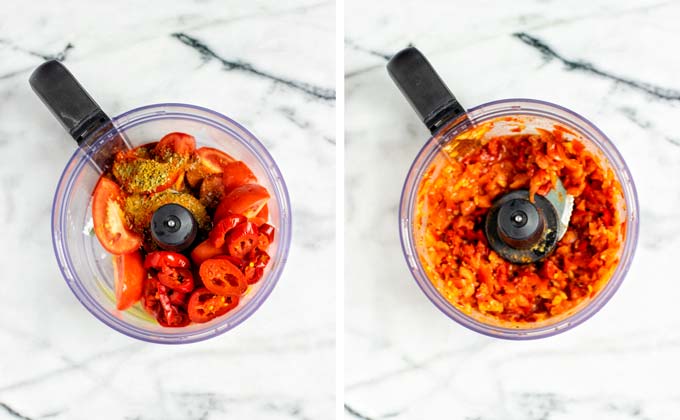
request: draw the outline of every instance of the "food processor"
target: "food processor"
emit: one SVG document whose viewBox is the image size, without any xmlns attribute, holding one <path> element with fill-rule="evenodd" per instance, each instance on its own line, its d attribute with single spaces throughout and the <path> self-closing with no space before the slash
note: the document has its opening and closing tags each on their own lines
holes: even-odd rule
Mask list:
<svg viewBox="0 0 680 420">
<path fill-rule="evenodd" d="M 86 309 L 106 325 L 126 335 L 145 341 L 170 344 L 190 343 L 214 337 L 233 328 L 251 316 L 267 298 L 278 281 L 286 262 L 291 239 L 291 214 L 290 203 L 284 179 L 272 157 L 256 137 L 235 121 L 215 111 L 194 105 L 175 103 L 162 103 L 138 107 L 113 118 L 108 117 L 65 67 L 57 61 L 48 61 L 39 66 L 29 78 L 32 88 L 76 142 L 78 146 L 59 179 L 52 206 L 52 239 L 57 262 L 67 284 Z M 100 175 L 109 168 L 117 151 L 157 141 L 170 131 L 188 133 L 196 138 L 197 147 L 208 146 L 225 152 L 248 165 L 272 197 L 268 203 L 270 223 L 277 228 L 277 239 L 270 248 L 271 261 L 265 269 L 263 278 L 242 297 L 237 308 L 204 324 L 192 324 L 179 328 L 164 328 L 138 304 L 125 311 L 116 310 L 112 256 L 100 244 L 93 232 L 92 213 L 92 194 Z M 195 228 L 191 225 L 193 219 L 182 206 L 163 206 L 153 215 L 159 226 L 172 227 L 171 232 L 163 232 L 161 228 L 154 234 L 166 241 L 169 249 L 184 249 L 195 237 Z M 181 237 L 173 236 L 178 231 Z"/>
<path fill-rule="evenodd" d="M 418 285 L 434 305 L 450 318 L 472 330 L 493 337 L 508 339 L 532 339 L 545 337 L 565 331 L 585 321 L 600 309 L 618 289 L 629 268 L 637 245 L 639 222 L 639 211 L 636 190 L 632 177 L 623 159 L 607 136 L 588 120 L 574 112 L 558 105 L 534 99 L 504 99 L 483 104 L 467 110 L 459 103 L 420 51 L 412 46 L 397 53 L 387 65 L 388 73 L 409 102 L 432 135 L 415 158 L 406 178 L 402 192 L 399 214 L 400 239 L 407 264 Z M 532 323 L 516 324 L 501 322 L 477 311 L 464 311 L 446 299 L 429 278 L 421 257 L 424 253 L 416 226 L 418 191 L 427 169 L 436 159 L 450 159 L 450 155 L 464 156 L 478 150 L 494 136 L 537 134 L 543 130 L 549 131 L 557 127 L 564 131 L 569 140 L 579 140 L 589 151 L 598 156 L 603 164 L 614 173 L 622 188 L 623 196 L 620 212 L 624 223 L 624 236 L 618 262 L 610 278 L 596 294 L 565 313 Z M 485 218 L 482 228 L 487 245 L 506 261 L 515 264 L 537 264 L 552 252 L 567 230 L 574 201 L 558 179 L 552 190 L 531 200 L 526 190 L 511 191 L 494 201 Z"/>
</svg>

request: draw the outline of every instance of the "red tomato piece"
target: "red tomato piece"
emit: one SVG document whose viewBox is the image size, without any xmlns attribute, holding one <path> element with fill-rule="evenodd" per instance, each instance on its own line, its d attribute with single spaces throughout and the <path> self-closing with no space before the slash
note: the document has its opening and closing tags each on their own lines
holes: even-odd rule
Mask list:
<svg viewBox="0 0 680 420">
<path fill-rule="evenodd" d="M 231 295 L 241 295 L 247 290 L 247 283 L 240 269 L 229 261 L 225 259 L 209 259 L 201 264 L 199 271 L 200 276 L 206 288 L 216 294 L 224 296 Z"/>
<path fill-rule="evenodd" d="M 210 233 L 210 239 L 215 247 L 220 248 L 225 245 L 225 238 L 228 233 L 238 225 L 248 220 L 244 216 L 236 214 L 227 214 L 226 216 L 217 222 Z"/>
<path fill-rule="evenodd" d="M 266 189 L 262 186 L 258 184 L 247 184 L 236 188 L 229 192 L 221 201 L 216 210 L 214 220 L 220 220 L 230 213 L 241 214 L 248 218 L 253 217 L 259 213 L 266 204 L 270 196 Z"/>
<path fill-rule="evenodd" d="M 146 269 L 153 268 L 160 270 L 164 267 L 177 268 L 190 268 L 190 263 L 188 258 L 181 254 L 175 252 L 165 251 L 156 251 L 148 254 L 144 262 L 144 266 Z"/>
<path fill-rule="evenodd" d="M 219 150 L 208 147 L 200 147 L 196 152 L 200 160 L 201 164 L 208 173 L 219 173 L 223 172 L 223 167 L 230 163 L 235 161 L 235 159 L 229 155 Z"/>
<path fill-rule="evenodd" d="M 205 261 L 220 255 L 226 254 L 225 250 L 221 248 L 215 247 L 209 238 L 194 248 L 191 253 L 191 258 L 194 263 L 199 266 Z"/>
<path fill-rule="evenodd" d="M 256 217 L 259 218 L 264 219 L 262 220 L 268 221 L 269 217 L 268 205 L 266 203 L 258 213 L 257 213 Z"/>
<path fill-rule="evenodd" d="M 166 135 L 160 140 L 154 149 L 154 153 L 161 158 L 165 158 L 170 154 L 177 154 L 187 156 L 192 154 L 196 148 L 196 142 L 194 137 L 186 133 L 174 132 Z"/>
<path fill-rule="evenodd" d="M 223 168 L 223 174 L 222 179 L 224 187 L 228 191 L 234 188 L 244 185 L 257 183 L 257 179 L 253 173 L 246 164 L 241 161 L 227 163 Z"/>
<path fill-rule="evenodd" d="M 141 298 L 143 289 L 144 281 L 146 277 L 146 271 L 143 266 L 141 254 L 138 250 L 134 252 L 120 255 L 114 255 L 114 280 L 117 309 L 122 310 L 128 309 Z"/>
<path fill-rule="evenodd" d="M 173 290 L 184 293 L 190 293 L 194 288 L 193 275 L 189 269 L 181 268 L 171 268 L 165 265 L 158 274 L 158 281 L 165 286 Z"/>
<path fill-rule="evenodd" d="M 96 236 L 103 247 L 112 254 L 125 254 L 138 250 L 142 244 L 142 236 L 129 230 L 125 221 L 125 215 L 122 209 L 121 203 L 124 196 L 119 186 L 113 181 L 105 177 L 102 177 L 95 188 L 93 195 L 92 210 L 94 229 Z"/>
<path fill-rule="evenodd" d="M 233 228 L 229 235 L 227 243 L 227 250 L 230 255 L 239 258 L 243 258 L 258 244 L 259 234 L 257 227 L 253 223 L 246 221 Z"/>
<path fill-rule="evenodd" d="M 204 323 L 209 321 L 230 311 L 238 305 L 239 297 L 234 295 L 224 296 L 215 294 L 206 288 L 202 288 L 192 292 L 188 305 L 188 315 L 191 321 L 198 323 Z"/>
</svg>

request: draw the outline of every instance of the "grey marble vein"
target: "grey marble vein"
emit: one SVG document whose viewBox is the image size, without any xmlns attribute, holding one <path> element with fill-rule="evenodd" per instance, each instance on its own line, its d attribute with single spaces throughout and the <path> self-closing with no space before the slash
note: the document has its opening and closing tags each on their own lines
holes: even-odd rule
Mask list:
<svg viewBox="0 0 680 420">
<path fill-rule="evenodd" d="M 43 53 L 34 51 L 29 49 L 23 48 L 15 44 L 8 40 L 4 39 L 0 39 L 0 45 L 5 45 L 9 47 L 14 50 L 19 51 L 26 54 L 40 58 L 44 60 L 53 60 L 64 61 L 69 53 L 75 46 L 69 42 L 66 45 L 62 50 L 56 53 Z"/>
<path fill-rule="evenodd" d="M 658 99 L 673 101 L 680 101 L 680 90 L 658 86 L 651 83 L 639 81 L 631 78 L 623 77 L 601 69 L 593 64 L 582 60 L 577 60 L 569 59 L 556 52 L 553 48 L 543 41 L 525 32 L 517 32 L 512 35 L 517 38 L 527 45 L 539 51 L 545 59 L 549 60 L 556 59 L 563 63 L 569 71 L 576 70 L 592 74 L 620 83 L 629 87 L 646 93 Z"/>
<path fill-rule="evenodd" d="M 346 413 L 355 418 L 362 420 L 375 420 L 391 418 L 399 416 L 399 412 L 392 412 L 384 414 L 377 416 L 370 417 L 363 414 L 353 407 L 346 403 L 344 405 L 344 409 Z"/>
<path fill-rule="evenodd" d="M 182 32 L 172 33 L 171 36 L 197 51 L 205 61 L 215 59 L 222 63 L 226 70 L 238 70 L 279 83 L 318 99 L 326 101 L 334 101 L 336 97 L 335 90 L 313 85 L 311 84 L 282 77 L 257 68 L 248 62 L 237 60 L 228 60 L 220 56 L 204 43 L 196 38 Z"/>
<path fill-rule="evenodd" d="M 384 52 L 362 46 L 356 42 L 350 39 L 345 39 L 345 47 L 353 50 L 363 52 L 376 57 L 384 59 L 386 62 L 392 58 L 392 55 Z"/>
<path fill-rule="evenodd" d="M 11 407 L 7 404 L 3 402 L 0 402 L 0 408 L 4 409 L 11 417 L 24 420 L 34 420 L 30 417 L 28 417 L 20 413 Z"/>
</svg>

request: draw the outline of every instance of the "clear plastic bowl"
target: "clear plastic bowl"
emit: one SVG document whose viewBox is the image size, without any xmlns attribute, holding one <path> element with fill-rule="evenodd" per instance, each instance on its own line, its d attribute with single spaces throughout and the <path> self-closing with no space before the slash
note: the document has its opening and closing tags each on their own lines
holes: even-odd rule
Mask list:
<svg viewBox="0 0 680 420">
<path fill-rule="evenodd" d="M 585 321 L 603 307 L 619 287 L 629 268 L 637 245 L 639 224 L 639 210 L 636 189 L 631 175 L 623 159 L 612 143 L 597 127 L 581 116 L 563 107 L 546 102 L 528 99 L 506 99 L 483 104 L 468 111 L 468 120 L 458 121 L 445 127 L 434 135 L 420 151 L 410 169 L 402 192 L 399 219 L 402 248 L 409 267 L 417 283 L 425 294 L 444 314 L 469 329 L 493 337 L 508 339 L 534 339 L 550 336 L 567 330 Z M 413 224 L 417 191 L 423 174 L 444 144 L 472 127 L 502 117 L 515 117 L 524 124 L 522 133 L 534 133 L 537 127 L 551 129 L 556 123 L 575 132 L 589 149 L 597 152 L 613 169 L 623 189 L 626 208 L 626 231 L 620 261 L 609 281 L 593 298 L 586 300 L 572 310 L 560 316 L 552 317 L 524 328 L 491 322 L 482 316 L 471 316 L 458 309 L 439 293 L 425 273 L 415 245 Z M 488 135 L 518 134 L 517 130 L 510 132 L 510 127 L 517 127 L 515 122 L 504 125 L 501 120 Z"/>
<path fill-rule="evenodd" d="M 55 253 L 62 273 L 68 285 L 81 303 L 97 318 L 110 327 L 126 335 L 149 342 L 176 344 L 194 342 L 214 337 L 235 327 L 253 314 L 270 294 L 280 276 L 286 261 L 291 239 L 291 212 L 288 194 L 282 175 L 267 150 L 251 133 L 234 121 L 214 111 L 192 105 L 167 103 L 151 105 L 132 110 L 113 119 L 115 127 L 94 141 L 92 148 L 86 151 L 78 148 L 66 166 L 58 184 L 52 208 L 52 234 Z M 222 150 L 247 164 L 273 197 L 268 204 L 271 222 L 277 229 L 277 238 L 270 249 L 271 260 L 266 269 L 263 277 L 241 301 L 234 311 L 203 324 L 193 324 L 180 328 L 162 327 L 138 305 L 126 311 L 118 311 L 115 306 L 112 257 L 101 245 L 92 231 L 91 202 L 92 193 L 100 175 L 88 156 L 101 148 L 116 134 L 116 130 L 121 133 L 135 146 L 156 141 L 169 132 L 177 131 L 189 133 L 196 138 L 198 147 L 207 146 Z"/>
</svg>

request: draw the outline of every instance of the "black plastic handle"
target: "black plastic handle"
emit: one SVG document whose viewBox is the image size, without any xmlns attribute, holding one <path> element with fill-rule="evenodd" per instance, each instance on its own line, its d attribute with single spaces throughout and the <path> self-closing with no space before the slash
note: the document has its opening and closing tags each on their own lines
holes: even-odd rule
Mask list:
<svg viewBox="0 0 680 420">
<path fill-rule="evenodd" d="M 50 60 L 42 64 L 34 70 L 30 77 L 29 82 L 34 91 L 67 131 L 80 146 L 87 137 L 111 121 L 110 119 L 68 70 L 65 66 L 55 60 Z"/>
<path fill-rule="evenodd" d="M 414 47 L 409 47 L 400 51 L 390 59 L 387 65 L 388 72 L 395 83 L 427 127 L 433 134 L 446 123 L 465 114 L 465 110 L 460 104 L 421 52 Z"/>
</svg>

